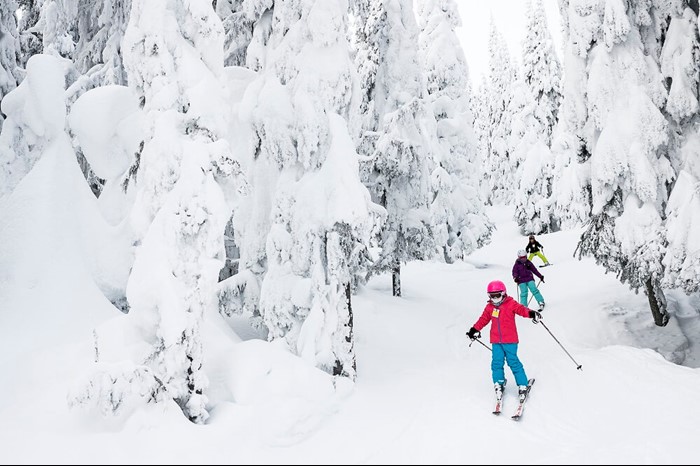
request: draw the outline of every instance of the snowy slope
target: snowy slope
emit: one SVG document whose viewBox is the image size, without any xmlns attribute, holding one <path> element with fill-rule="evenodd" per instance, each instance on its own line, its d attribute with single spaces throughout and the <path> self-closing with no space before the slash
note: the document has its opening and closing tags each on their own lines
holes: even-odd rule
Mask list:
<svg viewBox="0 0 700 466">
<path fill-rule="evenodd" d="M 89 368 L 93 357 L 92 328 L 121 317 L 94 283 L 95 269 L 76 257 L 90 253 L 84 242 L 75 241 L 74 215 L 93 208 L 79 205 L 88 199 L 82 194 L 73 199 L 51 196 L 36 189 L 52 172 L 39 163 L 25 183 L 1 207 L 0 308 L 1 371 L 4 383 L 0 387 L 0 461 L 10 464 L 46 463 L 345 464 L 631 464 L 692 464 L 696 462 L 697 414 L 700 410 L 700 370 L 673 364 L 643 344 L 651 334 L 664 335 L 664 353 L 693 354 L 676 319 L 664 330 L 638 324 L 632 333 L 629 321 L 652 322 L 643 295 L 636 295 L 588 260 L 578 261 L 572 257 L 579 231 L 538 236 L 553 267 L 541 269 L 547 280 L 540 288 L 546 300 L 545 324 L 577 362 L 572 361 L 542 325 L 519 319 L 520 355 L 529 376 L 538 379 L 519 424 L 507 418 L 516 405 L 513 378 L 506 390 L 505 416 L 493 417 L 489 351 L 477 343 L 470 346 L 465 334 L 483 309 L 486 283 L 496 278 L 505 281 L 511 294 L 516 290 L 509 277 L 516 251 L 526 244 L 504 206 L 490 210 L 498 228 L 492 243 L 459 264 L 413 263 L 403 268 L 403 298 L 391 298 L 390 276 L 375 277 L 354 299 L 358 380 L 354 387 L 334 385 L 330 376 L 309 367 L 277 345 L 257 340 L 240 341 L 217 334 L 208 346 L 211 416 L 206 426 L 191 425 L 173 404 L 152 405 L 113 419 L 68 407 L 67 396 Z M 682 308 L 688 329 L 697 324 L 698 317 L 687 306 Z M 61 243 L 51 237 L 61 234 Z"/>
</svg>

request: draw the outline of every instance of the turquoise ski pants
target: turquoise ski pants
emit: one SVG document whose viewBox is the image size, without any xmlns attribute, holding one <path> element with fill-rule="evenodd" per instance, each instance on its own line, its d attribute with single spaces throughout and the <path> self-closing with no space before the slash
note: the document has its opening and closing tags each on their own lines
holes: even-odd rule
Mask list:
<svg viewBox="0 0 700 466">
<path fill-rule="evenodd" d="M 495 342 L 492 346 L 492 363 L 491 365 L 493 382 L 503 384 L 505 380 L 504 365 L 506 361 L 515 379 L 517 385 L 528 385 L 528 380 L 523 366 L 517 355 L 518 343 L 512 343 L 504 344 Z"/>
<path fill-rule="evenodd" d="M 528 290 L 530 291 L 540 305 L 544 300 L 536 285 L 534 280 L 529 282 L 524 283 L 520 283 L 518 286 L 520 291 L 520 304 L 527 306 L 528 304 Z"/>
</svg>

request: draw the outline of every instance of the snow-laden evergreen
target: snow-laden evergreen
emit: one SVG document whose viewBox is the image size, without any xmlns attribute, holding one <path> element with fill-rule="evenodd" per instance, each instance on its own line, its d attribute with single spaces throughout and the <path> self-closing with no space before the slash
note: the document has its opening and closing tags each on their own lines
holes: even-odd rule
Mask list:
<svg viewBox="0 0 700 466">
<path fill-rule="evenodd" d="M 581 212 L 580 201 L 589 201 L 591 221 L 581 240 L 579 254 L 589 254 L 635 290 L 642 288 L 648 297 L 656 325 L 665 326 L 669 319 L 666 300 L 660 285 L 665 273 L 663 264 L 666 244 L 678 240 L 674 235 L 669 242 L 665 222 L 667 204 L 678 226 L 680 213 L 675 202 L 669 204 L 669 190 L 677 176 L 679 138 L 677 129 L 672 130 L 675 120 L 686 118 L 696 109 L 696 79 L 693 75 L 692 57 L 696 38 L 683 38 L 683 30 L 688 31 L 687 23 L 696 24 L 695 13 L 678 1 L 653 1 L 631 4 L 617 0 L 594 3 L 578 1 L 562 2 L 571 56 L 567 67 L 565 95 L 562 111 L 563 130 L 560 139 L 565 162 L 560 164 L 556 177 L 566 186 L 572 178 L 578 180 L 591 198 L 557 197 L 558 211 Z M 684 154 L 694 153 L 692 147 Z M 692 37 L 698 32 L 692 27 Z"/>
<path fill-rule="evenodd" d="M 677 124 L 684 123 L 698 112 L 698 82 L 700 78 L 700 54 L 697 31 L 698 25 L 697 16 L 690 7 L 683 9 L 682 13 L 671 17 L 660 54 L 661 73 L 670 84 L 665 109 Z"/>
<path fill-rule="evenodd" d="M 463 258 L 489 241 L 493 226 L 486 216 L 479 186 L 477 142 L 473 127 L 474 117 L 470 108 L 471 88 L 466 60 L 455 31 L 462 24 L 454 0 L 420 0 L 417 13 L 420 23 L 420 56 L 427 78 L 427 101 L 431 108 L 436 121 L 437 141 L 432 155 L 436 163 L 431 176 L 433 195 L 431 206 L 432 222 L 436 246 L 446 262 L 452 263 Z"/>
<path fill-rule="evenodd" d="M 700 289 L 700 280 L 697 275 L 700 268 L 700 245 L 698 235 L 694 233 L 700 226 L 700 195 L 697 188 L 700 182 L 700 136 L 695 132 L 685 144 L 681 153 L 685 162 L 681 167 L 666 208 L 666 237 L 668 242 L 663 263 L 666 268 L 666 274 L 663 283 L 667 287 L 681 289 L 688 293 L 697 293 Z"/>
<path fill-rule="evenodd" d="M 253 25 L 258 18 L 248 16 L 243 8 L 244 3 L 251 3 L 244 0 L 218 0 L 216 3 L 216 10 L 223 22 L 225 33 L 225 45 L 224 58 L 226 66 L 245 66 L 247 59 L 247 48 L 252 39 Z"/>
<path fill-rule="evenodd" d="M 507 110 L 511 117 L 511 132 L 508 138 L 508 145 L 517 184 L 516 193 L 514 197 L 516 220 L 525 234 L 537 234 L 551 231 L 556 228 L 556 222 L 553 217 L 552 182 L 554 166 L 554 159 L 549 148 L 551 144 L 551 135 L 558 120 L 558 110 L 561 98 L 560 90 L 561 72 L 559 62 L 554 49 L 541 0 L 536 0 L 535 6 L 529 5 L 526 26 L 526 35 L 523 45 L 522 60 L 523 71 L 513 86 L 512 99 Z"/>
<path fill-rule="evenodd" d="M 523 43 L 522 66 L 522 77 L 530 90 L 536 102 L 534 116 L 542 126 L 544 143 L 550 146 L 552 132 L 558 121 L 558 112 L 561 101 L 561 83 L 562 75 L 561 66 L 552 39 L 543 5 L 542 0 L 535 0 L 534 6 L 529 7 L 526 25 L 526 35 Z"/>
<path fill-rule="evenodd" d="M 4 96 L 16 87 L 21 78 L 19 66 L 20 62 L 20 48 L 18 28 L 15 13 L 18 7 L 15 0 L 4 0 L 0 6 L 0 103 Z M 0 129 L 1 131 L 5 114 L 0 107 Z"/>
<path fill-rule="evenodd" d="M 44 56 L 35 60 L 30 59 L 27 64 L 26 76 L 18 86 L 3 98 L 2 109 L 6 116 L 0 135 L 0 197 L 10 193 L 21 180 L 32 168 L 45 150 L 54 144 L 58 134 L 64 137 L 66 106 L 65 89 L 67 78 L 73 68 L 69 60 L 49 60 Z"/>
<path fill-rule="evenodd" d="M 511 176 L 515 185 L 512 190 L 515 218 L 523 234 L 538 234 L 553 231 L 555 226 L 552 216 L 553 200 L 551 196 L 554 164 L 554 157 L 546 142 L 546 131 L 541 121 L 536 117 L 537 103 L 531 89 L 521 77 L 512 84 L 512 97 L 508 109 L 511 121 L 507 142 L 511 168 Z"/>
<path fill-rule="evenodd" d="M 476 90 L 473 94 L 471 100 L 472 104 L 474 133 L 476 140 L 476 149 L 477 153 L 475 159 L 477 163 L 478 187 L 481 198 L 487 201 L 490 199 L 490 176 L 485 172 L 485 168 L 488 158 L 490 147 L 490 130 L 488 97 L 489 90 L 486 76 L 482 76 L 481 82 Z"/>
<path fill-rule="evenodd" d="M 407 261 L 432 257 L 437 247 L 431 226 L 430 204 L 432 193 L 430 174 L 433 169 L 432 151 L 435 140 L 435 120 L 425 101 L 426 85 L 416 48 L 419 32 L 411 0 L 366 0 L 356 7 L 357 15 L 355 37 L 356 56 L 363 96 L 361 110 L 363 118 L 360 151 L 366 159 L 362 166 L 363 178 L 375 201 L 387 209 L 387 219 L 380 233 L 378 245 L 380 254 L 375 261 L 375 272 L 392 271 L 394 295 L 400 295 L 400 267 Z"/>
<path fill-rule="evenodd" d="M 90 84 L 85 86 L 89 88 L 99 85 L 107 85 L 114 84 L 127 85 L 127 78 L 123 63 L 123 58 L 121 47 L 124 34 L 129 18 L 132 0 L 79 0 L 77 20 L 78 40 L 76 44 L 74 61 L 80 72 L 90 77 Z"/>
<path fill-rule="evenodd" d="M 356 378 L 351 295 L 353 285 L 367 274 L 369 241 L 381 210 L 371 202 L 369 193 L 359 178 L 358 157 L 348 129 L 348 122 L 357 111 L 359 99 L 357 80 L 347 39 L 347 2 L 343 0 L 305 0 L 297 3 L 275 2 L 261 16 L 271 16 L 269 35 L 254 30 L 254 41 L 248 51 L 248 61 L 262 66 L 256 79 L 248 85 L 243 114 L 253 125 L 255 136 L 248 166 L 252 188 L 249 204 L 234 219 L 242 261 L 242 272 L 252 270 L 259 273 L 261 263 L 266 266 L 260 291 L 260 312 L 270 340 L 284 339 L 294 353 L 331 374 Z"/>
<path fill-rule="evenodd" d="M 29 58 L 34 55 L 42 52 L 43 46 L 41 36 L 41 30 L 38 25 L 43 0 L 18 0 L 19 11 L 21 14 L 18 24 L 18 28 L 20 36 L 21 64 L 24 69 Z"/>
<path fill-rule="evenodd" d="M 682 15 L 674 15 L 670 21 L 661 52 L 661 71 L 670 86 L 669 93 L 665 108 L 671 118 L 670 124 L 678 142 L 672 146 L 676 149 L 671 154 L 671 162 L 677 174 L 666 208 L 665 236 L 667 244 L 666 252 L 663 261 L 665 268 L 664 286 L 683 289 L 687 294 L 700 291 L 700 249 L 696 236 L 692 233 L 698 222 L 698 186 L 700 174 L 698 163 L 700 159 L 700 141 L 698 131 L 698 87 L 700 60 L 700 55 L 697 32 L 698 24 L 697 12 L 688 7 L 683 10 Z"/>
<path fill-rule="evenodd" d="M 489 66 L 487 94 L 487 109 L 482 112 L 482 117 L 485 121 L 488 135 L 484 157 L 485 162 L 482 168 L 485 177 L 489 180 L 488 185 L 489 196 L 488 201 L 492 204 L 512 201 L 517 183 L 514 172 L 517 168 L 516 161 L 510 156 L 508 139 L 511 132 L 512 115 L 509 111 L 513 97 L 513 83 L 517 77 L 517 72 L 512 62 L 505 40 L 491 17 L 488 45 L 489 55 Z"/>
<path fill-rule="evenodd" d="M 125 386 L 141 395 L 144 401 L 168 399 L 175 400 L 187 417 L 195 423 L 203 423 L 208 418 L 206 390 L 209 382 L 202 369 L 206 347 L 202 337 L 203 319 L 217 315 L 216 285 L 224 257 L 223 231 L 230 216 L 230 208 L 220 181 L 240 175 L 240 167 L 224 137 L 228 126 L 224 109 L 225 96 L 223 84 L 223 28 L 211 5 L 177 0 L 134 0 L 124 40 L 124 60 L 130 83 L 143 105 L 144 144 L 131 166 L 129 181 L 136 194 L 129 218 L 136 244 L 135 256 L 126 291 L 129 307 L 126 323 L 138 329 L 142 339 L 116 351 L 96 333 L 96 352 L 111 355 L 106 359 L 97 358 L 99 367 L 86 390 L 88 395 L 121 399 Z"/>
<path fill-rule="evenodd" d="M 76 39 L 73 54 L 73 61 L 80 75 L 68 89 L 67 96 L 69 106 L 87 91 L 96 87 L 127 84 L 127 77 L 123 62 L 121 47 L 131 8 L 131 0 L 79 0 L 77 13 L 75 19 Z M 100 196 L 106 180 L 97 176 L 85 157 L 84 151 L 78 141 L 74 140 L 74 147 L 83 173 L 96 196 Z"/>
<path fill-rule="evenodd" d="M 48 54 L 53 54 L 72 59 L 75 49 L 77 33 L 77 19 L 79 11 L 79 4 L 80 0 L 40 0 L 38 3 L 40 10 L 38 21 L 33 27 L 33 32 L 37 33 L 42 41 L 42 52 Z M 89 0 L 91 3 L 99 0 Z"/>
</svg>

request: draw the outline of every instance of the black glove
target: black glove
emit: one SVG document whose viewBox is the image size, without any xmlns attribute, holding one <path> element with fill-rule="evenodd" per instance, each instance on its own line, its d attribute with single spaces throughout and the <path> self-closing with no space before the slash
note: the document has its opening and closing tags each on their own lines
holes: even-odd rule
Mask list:
<svg viewBox="0 0 700 466">
<path fill-rule="evenodd" d="M 541 277 L 541 282 L 544 283 L 545 283 L 544 276 Z"/>
<path fill-rule="evenodd" d="M 467 333 L 466 335 L 473 341 L 476 339 L 481 338 L 481 336 L 480 331 L 477 330 L 473 327 L 471 327 Z"/>
<path fill-rule="evenodd" d="M 530 310 L 529 312 L 529 316 L 535 324 L 539 322 L 542 318 L 542 316 L 540 312 L 536 310 Z"/>
</svg>

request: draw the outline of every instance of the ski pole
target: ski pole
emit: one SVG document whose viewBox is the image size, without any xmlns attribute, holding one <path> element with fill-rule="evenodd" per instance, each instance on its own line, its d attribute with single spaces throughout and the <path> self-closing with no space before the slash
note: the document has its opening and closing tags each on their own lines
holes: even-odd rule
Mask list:
<svg viewBox="0 0 700 466">
<path fill-rule="evenodd" d="M 527 303 L 527 307 L 529 307 L 530 302 L 534 296 L 535 295 L 531 293 Z M 541 278 L 540 280 L 536 285 L 536 289 L 538 289 L 539 285 L 542 281 Z"/>
<path fill-rule="evenodd" d="M 541 319 L 539 321 L 549 333 L 565 352 L 577 366 L 576 368 L 579 370 L 582 370 L 582 365 L 578 364 L 574 359 L 559 341 L 552 333 L 544 323 Z"/>
<path fill-rule="evenodd" d="M 470 341 L 469 347 L 471 347 L 472 344 L 475 340 L 483 346 L 490 351 L 492 351 L 492 349 L 490 348 L 480 340 L 476 338 Z"/>
</svg>

